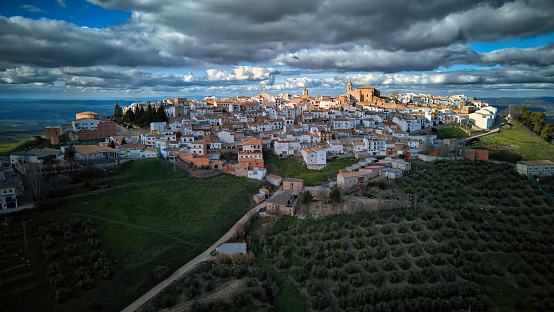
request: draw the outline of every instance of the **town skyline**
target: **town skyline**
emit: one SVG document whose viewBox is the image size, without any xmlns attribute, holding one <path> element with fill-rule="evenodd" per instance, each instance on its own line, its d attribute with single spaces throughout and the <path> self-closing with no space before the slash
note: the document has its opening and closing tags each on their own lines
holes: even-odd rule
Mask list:
<svg viewBox="0 0 554 312">
<path fill-rule="evenodd" d="M 185 2 L 181 1 L 87 0 L 74 1 L 54 0 L 46 1 L 30 0 L 0 3 L 0 99 L 129 99 L 136 100 L 169 97 L 199 98 L 210 95 L 225 96 L 290 93 L 299 94 L 307 87 L 312 95 L 342 95 L 349 80 L 356 86 L 368 84 L 386 94 L 393 92 L 443 96 L 463 94 L 469 97 L 530 97 L 553 96 L 554 44 L 554 5 L 548 1 L 441 1 L 420 3 L 411 1 L 305 1 L 298 3 L 287 1 L 238 1 L 231 4 L 224 1 Z"/>
</svg>

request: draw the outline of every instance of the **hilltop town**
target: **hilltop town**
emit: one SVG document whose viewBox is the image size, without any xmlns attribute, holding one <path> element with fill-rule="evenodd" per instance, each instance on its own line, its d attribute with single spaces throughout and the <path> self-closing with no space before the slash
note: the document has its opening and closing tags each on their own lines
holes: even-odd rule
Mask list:
<svg viewBox="0 0 554 312">
<path fill-rule="evenodd" d="M 472 262 L 501 248 L 489 243 L 477 246 L 474 254 L 461 229 L 456 234 L 466 256 L 452 247 L 459 242 L 441 242 L 442 237 L 453 237 L 443 226 L 480 229 L 483 215 L 492 223 L 499 210 L 517 226 L 515 210 L 523 207 L 541 219 L 529 217 L 529 226 L 519 226 L 531 235 L 550 235 L 549 230 L 535 232 L 537 221 L 551 226 L 551 180 L 541 181 L 542 189 L 530 183 L 554 176 L 554 163 L 549 160 L 523 160 L 513 164 L 489 162 L 489 151 L 467 143 L 477 138 L 492 137 L 513 126 L 510 111 L 506 119 L 497 116 L 497 109 L 483 102 L 460 95 L 445 97 L 410 94 L 383 94 L 367 85 L 356 88 L 349 82 L 344 95 L 334 97 L 285 94 L 196 99 L 172 98 L 157 102 L 139 102 L 126 106 L 115 105 L 112 117 L 89 111 L 77 113 L 73 122 L 45 129 L 45 138 L 36 138 L 45 148 L 24 148 L 9 155 L 9 168 L 0 170 L 0 211 L 8 213 L 0 232 L 20 237 L 3 246 L 6 284 L 16 297 L 35 295 L 55 309 L 63 306 L 71 311 L 87 300 L 87 310 L 149 311 L 175 306 L 174 310 L 216 309 L 215 305 L 242 307 L 253 297 L 252 305 L 273 305 L 288 310 L 321 310 L 329 303 L 340 310 L 370 305 L 363 299 L 347 299 L 367 291 L 367 283 L 400 291 L 425 282 L 426 292 L 406 303 L 440 311 L 471 304 L 477 312 L 488 310 L 496 304 L 476 290 L 488 287 L 483 276 L 514 271 L 521 261 L 514 258 L 503 269 L 490 262 L 478 266 Z M 451 303 L 449 296 L 431 299 L 434 287 L 457 289 L 469 284 L 474 290 L 457 303 Z M 301 301 L 297 309 L 275 301 L 292 296 L 278 287 L 291 287 Z M 522 109 L 521 125 L 539 125 L 541 115 Z M 330 285 L 347 288 L 331 295 L 330 288 L 302 282 L 311 278 L 329 280 Z M 530 283 L 526 278 L 509 276 L 521 287 Z M 541 282 L 543 269 L 538 268 L 539 275 L 528 274 L 535 284 Z M 537 245 L 533 252 L 551 255 L 551 249 Z M 22 233 L 13 232 L 20 217 L 24 218 Z M 468 239 L 489 239 L 467 232 Z M 415 237 L 425 245 L 423 258 Z M 50 283 L 50 287 L 39 288 L 36 281 Z M 9 306 L 20 307 L 16 299 L 10 299 Z M 471 263 L 461 264 L 463 257 L 471 257 Z M 267 298 L 255 296 L 254 291 L 266 293 Z M 437 247 L 448 261 L 436 256 Z M 28 250 L 25 221 L 30 233 Z M 252 289 L 241 293 L 231 287 Z M 195 299 L 200 298 L 208 305 L 203 307 Z M 417 236 L 407 235 L 408 226 Z M 420 270 L 410 264 L 411 257 Z M 396 272 L 397 266 L 408 273 Z M 270 277 L 265 270 L 276 271 Z"/>
<path fill-rule="evenodd" d="M 86 167 L 119 164 L 130 160 L 158 157 L 192 167 L 259 180 L 265 180 L 277 187 L 287 178 L 268 173 L 264 161 L 264 151 L 270 151 L 279 157 L 295 157 L 304 162 L 309 170 L 322 170 L 331 159 L 355 157 L 359 163 L 341 169 L 333 181 L 318 181 L 326 184 L 324 190 L 311 190 L 315 198 L 317 192 L 328 194 L 333 187 L 338 186 L 345 190 L 381 176 L 387 179 L 397 179 L 410 172 L 411 164 L 407 161 L 459 160 L 466 159 L 488 161 L 489 150 L 469 149 L 464 139 L 439 139 L 437 129 L 456 128 L 465 135 L 474 137 L 494 133 L 500 126 L 497 109 L 481 101 L 460 95 L 445 97 L 410 93 L 381 95 L 379 90 L 367 85 L 355 88 L 349 81 L 345 94 L 338 96 L 309 96 L 307 88 L 301 96 L 284 93 L 273 96 L 263 93 L 253 97 L 219 98 L 211 96 L 200 99 L 172 98 L 157 102 L 137 102 L 121 108 L 115 103 L 114 114 L 107 119 L 94 112 L 80 112 L 71 123 L 45 129 L 46 139 L 62 147 L 58 150 L 53 149 L 29 150 L 12 153 L 9 164 L 22 176 L 31 170 L 41 173 L 56 173 L 78 171 Z M 18 206 L 15 197 L 4 206 Z M 550 168 L 544 175 L 551 175 Z M 259 193 L 256 198 L 264 198 Z"/>
</svg>

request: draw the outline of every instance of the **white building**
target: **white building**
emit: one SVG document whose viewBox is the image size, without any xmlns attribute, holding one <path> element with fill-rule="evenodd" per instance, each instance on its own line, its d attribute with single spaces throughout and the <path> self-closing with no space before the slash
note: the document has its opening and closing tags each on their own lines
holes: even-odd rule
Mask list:
<svg viewBox="0 0 554 312">
<path fill-rule="evenodd" d="M 296 141 L 275 141 L 274 144 L 274 150 L 277 155 L 290 155 L 299 154 L 301 149 L 300 142 Z"/>
<path fill-rule="evenodd" d="M 492 129 L 496 116 L 497 109 L 495 107 L 487 106 L 473 113 L 469 114 L 469 120 L 474 122 L 473 123 L 476 127 L 487 130 Z"/>
<path fill-rule="evenodd" d="M 326 165 L 326 151 L 316 147 L 312 147 L 314 148 L 304 148 L 301 152 L 306 165 Z"/>
<path fill-rule="evenodd" d="M 74 133 L 75 132 L 77 132 L 81 130 L 96 130 L 97 126 L 100 121 L 101 120 L 88 118 L 85 118 L 81 119 L 72 121 L 72 125 Z"/>
</svg>

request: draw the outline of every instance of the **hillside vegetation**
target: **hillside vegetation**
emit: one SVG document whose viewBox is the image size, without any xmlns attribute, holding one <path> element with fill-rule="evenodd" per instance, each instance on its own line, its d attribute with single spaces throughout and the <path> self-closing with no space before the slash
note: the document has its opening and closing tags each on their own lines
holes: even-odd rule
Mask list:
<svg viewBox="0 0 554 312">
<path fill-rule="evenodd" d="M 262 298 L 255 284 L 228 300 L 193 305 L 190 311 L 197 311 L 217 305 L 221 311 L 244 310 L 256 311 L 269 309 L 273 306 L 282 311 L 467 311 L 471 306 L 471 311 L 554 311 L 554 211 L 551 198 L 545 196 L 524 177 L 518 175 L 511 166 L 477 162 L 438 162 L 428 170 L 398 181 L 397 186 L 410 195 L 411 204 L 395 212 L 346 215 L 319 220 L 309 220 L 299 223 L 293 218 L 282 218 L 272 227 L 263 220 L 257 222 L 253 227 L 250 238 L 257 260 L 247 276 L 262 283 L 266 296 Z M 218 265 L 207 272 L 193 273 L 177 284 L 182 286 L 173 289 L 173 295 L 178 296 L 191 280 L 205 286 L 204 278 L 209 280 L 223 270 L 228 278 L 233 278 L 231 272 L 236 265 L 220 270 Z M 413 209 L 416 200 L 418 209 Z"/>
<path fill-rule="evenodd" d="M 272 152 L 265 152 L 264 155 L 265 166 L 269 173 L 278 175 L 283 177 L 290 177 L 304 180 L 304 185 L 311 186 L 315 183 L 325 182 L 336 179 L 339 170 L 358 162 L 358 160 L 353 158 L 344 158 L 327 161 L 327 166 L 321 170 L 308 170 L 304 161 L 291 157 L 280 157 Z"/>
<path fill-rule="evenodd" d="M 537 135 L 525 127 L 519 121 L 512 120 L 508 126 L 503 126 L 500 132 L 492 135 L 481 138 L 479 143 L 474 148 L 484 148 L 490 150 L 490 158 L 504 161 L 515 162 L 518 160 L 527 160 L 546 159 L 554 161 L 554 145 L 546 142 Z"/>
<path fill-rule="evenodd" d="M 35 279 L 41 286 L 40 292 L 36 289 L 29 292 L 21 291 L 18 285 L 13 285 L 15 295 L 9 296 L 9 310 L 37 310 L 25 308 L 26 299 L 33 297 L 42 307 L 38 310 L 66 311 L 120 310 L 154 286 L 163 276 L 177 269 L 202 252 L 225 233 L 239 219 L 251 208 L 250 196 L 258 187 L 251 181 L 229 175 L 222 175 L 201 180 L 188 177 L 182 173 L 173 171 L 170 163 L 157 159 L 127 162 L 116 174 L 99 179 L 90 179 L 72 188 L 73 194 L 50 200 L 44 208 L 21 213 L 21 218 L 27 222 L 27 234 L 29 238 L 29 256 Z M 105 280 L 96 273 L 102 268 L 95 264 L 98 258 L 89 255 L 96 249 L 101 250 L 111 270 L 109 278 Z M 92 279 L 86 287 L 78 287 L 74 272 L 83 265 Z M 58 226 L 62 229 L 47 230 L 56 242 L 46 250 L 42 243 L 46 236 L 46 229 Z M 23 243 L 23 235 L 14 235 L 12 254 L 17 254 Z M 52 282 L 47 272 L 54 263 L 60 282 Z M 67 298 L 56 302 L 55 296 L 62 288 Z M 94 231 L 94 236 L 86 236 L 85 230 L 89 222 Z M 12 258 L 5 256 L 0 262 L 3 267 Z M 65 249 L 70 242 L 76 245 L 75 250 Z M 21 229 L 21 224 L 14 223 L 13 228 Z M 45 258 L 45 250 L 54 253 Z M 75 257 L 81 258 L 71 263 L 70 259 Z M 79 225 L 86 221 L 85 227 Z"/>
</svg>

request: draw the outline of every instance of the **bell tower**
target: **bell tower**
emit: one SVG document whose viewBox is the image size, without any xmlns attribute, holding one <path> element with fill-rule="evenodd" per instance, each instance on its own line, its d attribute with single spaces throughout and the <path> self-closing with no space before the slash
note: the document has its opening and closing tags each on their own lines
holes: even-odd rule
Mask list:
<svg viewBox="0 0 554 312">
<path fill-rule="evenodd" d="M 349 83 L 347 85 L 347 92 L 353 91 L 352 90 L 352 84 L 350 80 Z"/>
</svg>

